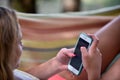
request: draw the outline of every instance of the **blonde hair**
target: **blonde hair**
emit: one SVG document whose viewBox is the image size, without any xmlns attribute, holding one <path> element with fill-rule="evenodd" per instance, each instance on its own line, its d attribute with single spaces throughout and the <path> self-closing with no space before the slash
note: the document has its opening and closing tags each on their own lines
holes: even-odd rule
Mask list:
<svg viewBox="0 0 120 80">
<path fill-rule="evenodd" d="M 12 55 L 13 45 L 14 44 L 18 34 L 18 28 L 16 15 L 14 11 L 6 8 L 0 7 L 0 80 L 14 80 L 12 69 L 12 67 L 10 63 L 10 58 L 12 58 L 11 55 Z"/>
</svg>

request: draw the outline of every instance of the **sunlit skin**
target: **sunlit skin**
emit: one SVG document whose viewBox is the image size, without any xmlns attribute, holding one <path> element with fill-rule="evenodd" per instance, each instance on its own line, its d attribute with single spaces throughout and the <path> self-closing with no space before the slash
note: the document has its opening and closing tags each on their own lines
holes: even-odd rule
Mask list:
<svg viewBox="0 0 120 80">
<path fill-rule="evenodd" d="M 62 48 L 55 57 L 50 60 L 49 61 L 29 70 L 29 73 L 35 76 L 36 76 L 41 79 L 46 79 L 55 74 L 60 72 L 64 70 L 67 70 L 68 62 L 69 61 L 71 57 L 75 56 L 73 52 L 74 52 L 74 48 L 69 49 L 65 48 Z M 97 49 L 98 42 L 97 38 L 93 35 L 89 35 L 92 37 L 93 37 L 93 42 L 91 47 L 89 51 L 86 51 L 86 48 L 82 47 L 81 49 L 83 54 L 82 56 L 83 56 L 82 60 L 83 58 L 83 65 L 88 73 L 89 80 L 95 80 L 100 78 L 101 67 L 101 63 L 97 63 L 100 62 L 101 62 L 102 58 L 101 60 L 101 54 L 98 48 Z M 50 68 L 47 67 L 47 64 L 51 64 Z M 46 76 L 45 74 L 46 74 L 47 71 L 49 75 Z M 91 67 L 89 67 L 89 63 L 91 63 Z M 96 68 L 98 68 L 98 67 L 99 65 L 99 69 Z M 88 54 L 90 55 L 86 55 L 87 54 Z M 87 58 L 85 57 L 87 56 Z M 39 72 L 38 70 L 39 68 Z M 51 71 L 52 69 L 52 73 Z M 97 60 L 94 60 L 95 59 Z M 96 70 L 97 69 L 97 72 Z M 41 72 L 43 73 L 40 73 Z"/>
<path fill-rule="evenodd" d="M 30 74 L 32 74 L 40 79 L 46 79 L 55 74 L 60 72 L 64 70 L 67 70 L 68 62 L 69 61 L 71 57 L 75 56 L 76 55 L 72 52 L 74 52 L 74 48 L 69 49 L 65 48 L 62 48 L 55 57 L 47 62 L 42 64 L 42 65 L 37 66 L 36 68 L 31 70 L 32 73 Z M 99 55 L 100 53 L 98 48 L 97 47 L 98 43 L 98 39 L 93 35 L 88 35 L 91 36 L 93 38 L 93 42 L 92 46 L 91 46 L 89 51 L 86 50 L 86 48 L 82 47 L 81 50 L 83 54 L 82 57 L 83 62 L 83 66 L 84 66 L 88 74 L 88 76 L 89 80 L 93 80 L 91 79 L 95 80 L 96 78 L 98 79 L 100 75 L 101 67 L 101 63 L 98 64 L 98 62 L 101 62 L 101 56 Z M 20 28 L 20 24 L 18 27 L 19 30 L 18 37 L 15 44 L 14 45 L 14 49 L 13 54 L 14 52 L 13 65 L 14 63 L 13 68 L 14 69 L 15 69 L 19 67 L 20 62 L 20 58 L 22 54 L 22 50 L 23 46 L 21 41 L 22 39 L 22 33 Z M 51 69 L 46 66 L 49 64 L 51 64 Z M 44 71 L 46 73 L 43 73 L 43 69 L 44 70 L 46 70 L 46 72 Z M 89 63 L 91 63 L 91 67 L 90 68 Z M 94 68 L 97 68 L 97 72 L 96 73 L 96 69 Z M 98 71 L 98 67 L 99 65 L 99 69 Z M 88 54 L 90 55 L 85 55 Z M 51 70 L 52 68 L 52 72 Z M 94 69 L 95 71 L 93 71 Z M 40 73 L 41 71 L 42 73 Z"/>
<path fill-rule="evenodd" d="M 119 17 L 115 19 L 104 27 L 94 35 L 88 35 L 91 36 L 93 38 L 93 42 L 91 46 L 88 51 L 85 47 L 82 47 L 80 48 L 82 53 L 82 59 L 84 68 L 87 73 L 87 75 L 80 78 L 82 80 L 88 80 L 86 78 L 88 77 L 88 79 L 89 80 L 120 80 L 120 72 L 119 68 L 120 64 L 120 59 L 118 59 L 115 63 L 107 72 L 102 75 L 100 75 L 101 71 L 101 64 L 103 61 L 103 70 L 107 66 L 114 57 L 114 56 L 120 52 L 120 15 Z M 6 80 L 11 79 L 9 80 L 14 80 L 15 74 L 12 74 L 14 69 L 18 68 L 20 63 L 20 58 L 22 54 L 22 44 L 21 39 L 22 41 L 22 35 L 21 30 L 19 24 L 16 20 L 16 16 L 14 12 L 5 8 L 0 7 L 0 29 L 1 33 L 0 34 L 2 37 L 0 37 L 1 44 L 0 48 L 1 54 L 0 63 L 0 79 L 2 80 Z M 50 77 L 62 71 L 67 70 L 68 62 L 73 56 L 75 56 L 73 52 L 74 52 L 74 48 L 69 49 L 65 48 L 62 48 L 57 54 L 56 56 L 42 64 L 36 66 L 27 72 L 34 76 L 38 78 L 43 80 L 47 80 Z M 104 55 L 102 56 L 101 57 L 101 52 Z M 97 38 L 97 36 L 99 38 L 99 42 Z M 21 76 L 16 76 L 19 77 Z M 19 80 L 18 78 L 17 80 Z M 114 76 L 111 76 L 112 75 Z M 100 77 L 101 76 L 103 77 Z"/>
</svg>

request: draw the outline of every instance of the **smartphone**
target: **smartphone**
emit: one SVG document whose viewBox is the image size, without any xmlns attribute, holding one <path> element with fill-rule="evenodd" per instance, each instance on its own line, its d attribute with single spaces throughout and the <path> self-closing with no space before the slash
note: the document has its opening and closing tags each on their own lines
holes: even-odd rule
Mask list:
<svg viewBox="0 0 120 80">
<path fill-rule="evenodd" d="M 75 46 L 74 54 L 77 56 L 72 57 L 69 62 L 68 65 L 68 70 L 69 70 L 76 75 L 79 75 L 81 72 L 83 67 L 82 62 L 82 57 L 80 49 L 81 45 L 82 46 L 86 47 L 88 50 L 93 40 L 92 39 L 92 38 L 85 33 L 81 33 L 79 36 L 79 38 Z"/>
</svg>

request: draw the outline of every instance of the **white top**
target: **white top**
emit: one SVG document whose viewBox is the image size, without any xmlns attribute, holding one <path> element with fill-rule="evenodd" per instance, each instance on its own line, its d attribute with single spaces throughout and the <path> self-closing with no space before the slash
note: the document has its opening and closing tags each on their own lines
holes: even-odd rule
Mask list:
<svg viewBox="0 0 120 80">
<path fill-rule="evenodd" d="M 16 69 L 13 71 L 14 77 L 15 75 L 15 80 L 41 80 L 32 75 L 23 71 Z"/>
</svg>

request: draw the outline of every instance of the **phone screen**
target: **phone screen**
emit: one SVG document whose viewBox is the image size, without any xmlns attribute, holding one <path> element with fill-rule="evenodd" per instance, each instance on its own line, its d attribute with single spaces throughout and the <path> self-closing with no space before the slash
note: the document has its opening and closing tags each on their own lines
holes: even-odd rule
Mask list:
<svg viewBox="0 0 120 80">
<path fill-rule="evenodd" d="M 89 45 L 90 44 L 81 38 L 79 38 L 78 43 L 76 46 L 76 48 L 74 52 L 74 53 L 76 56 L 71 59 L 70 65 L 72 65 L 75 69 L 79 70 L 80 66 L 82 63 L 82 57 L 80 49 L 81 46 L 83 46 L 87 48 L 88 48 Z"/>
</svg>

